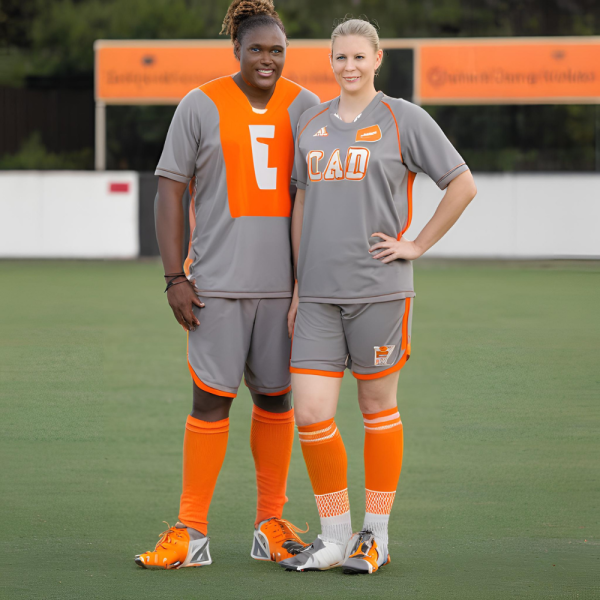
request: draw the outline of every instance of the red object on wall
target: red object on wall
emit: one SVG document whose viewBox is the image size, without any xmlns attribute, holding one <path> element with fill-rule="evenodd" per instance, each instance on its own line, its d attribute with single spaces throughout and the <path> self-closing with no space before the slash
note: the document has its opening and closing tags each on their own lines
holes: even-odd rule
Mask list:
<svg viewBox="0 0 600 600">
<path fill-rule="evenodd" d="M 109 190 L 110 193 L 128 193 L 129 191 L 129 183 L 110 183 Z"/>
</svg>

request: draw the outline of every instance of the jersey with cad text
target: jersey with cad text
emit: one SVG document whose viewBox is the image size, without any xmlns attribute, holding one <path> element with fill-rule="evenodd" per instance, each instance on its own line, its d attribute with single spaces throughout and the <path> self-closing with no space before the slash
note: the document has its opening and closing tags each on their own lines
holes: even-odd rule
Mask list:
<svg viewBox="0 0 600 600">
<path fill-rule="evenodd" d="M 293 173 L 294 143 L 298 120 L 303 112 L 319 102 L 313 93 L 286 79 L 280 78 L 264 112 L 256 112 L 230 75 L 214 80 L 191 91 L 183 98 L 174 115 L 155 174 L 184 183 L 190 183 L 192 200 L 190 209 L 191 233 L 189 254 L 186 267 L 203 296 L 234 298 L 267 298 L 288 297 L 292 296 L 293 280 L 290 240 L 291 201 L 289 191 Z"/>
<path fill-rule="evenodd" d="M 304 213 L 298 267 L 300 301 L 334 303 L 367 303 L 387 301 L 414 296 L 412 262 L 404 260 L 396 260 L 386 264 L 372 258 L 368 249 L 382 239 L 371 236 L 378 231 L 398 239 L 409 228 L 412 211 L 412 187 L 417 172 L 425 172 L 442 190 L 456 177 L 469 168 L 432 118 L 421 108 L 407 101 L 391 98 L 379 92 L 357 120 L 347 124 L 337 116 L 339 98 L 312 108 L 302 115 L 298 128 L 295 163 L 298 188 L 305 189 Z"/>
</svg>

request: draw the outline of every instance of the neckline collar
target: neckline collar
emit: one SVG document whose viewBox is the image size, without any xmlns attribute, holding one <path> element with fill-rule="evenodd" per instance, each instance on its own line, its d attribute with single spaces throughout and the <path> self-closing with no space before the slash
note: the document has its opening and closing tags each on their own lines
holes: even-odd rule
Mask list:
<svg viewBox="0 0 600 600">
<path fill-rule="evenodd" d="M 347 123 L 338 117 L 334 116 L 336 112 L 338 112 L 340 97 L 335 98 L 331 103 L 328 112 L 330 121 L 334 127 L 343 130 L 351 130 L 359 128 L 364 125 L 366 116 L 367 118 L 379 104 L 382 100 L 384 96 L 383 92 L 379 91 L 367 106 L 361 113 L 360 119 L 351 123 Z"/>
<path fill-rule="evenodd" d="M 255 112 L 253 106 L 248 98 L 233 78 L 235 74 L 228 76 L 227 78 L 228 82 L 233 90 L 233 94 L 239 102 L 245 106 L 247 110 L 251 112 L 255 115 L 263 116 L 265 114 L 271 109 L 275 108 L 280 101 L 280 95 L 278 92 L 281 86 L 278 85 L 281 78 L 276 82 L 274 91 L 271 97 L 267 103 L 264 109 L 255 109 L 266 112 Z"/>
</svg>

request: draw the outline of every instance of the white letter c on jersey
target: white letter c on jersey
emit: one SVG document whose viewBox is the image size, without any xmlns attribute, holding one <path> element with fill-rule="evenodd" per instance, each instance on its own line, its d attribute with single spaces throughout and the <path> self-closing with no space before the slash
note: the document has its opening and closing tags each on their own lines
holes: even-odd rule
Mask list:
<svg viewBox="0 0 600 600">
<path fill-rule="evenodd" d="M 249 125 L 254 167 L 256 179 L 259 189 L 264 190 L 272 190 L 276 189 L 277 175 L 277 168 L 268 168 L 268 145 L 262 142 L 258 141 L 258 138 L 267 138 L 272 139 L 275 135 L 275 125 Z"/>
</svg>

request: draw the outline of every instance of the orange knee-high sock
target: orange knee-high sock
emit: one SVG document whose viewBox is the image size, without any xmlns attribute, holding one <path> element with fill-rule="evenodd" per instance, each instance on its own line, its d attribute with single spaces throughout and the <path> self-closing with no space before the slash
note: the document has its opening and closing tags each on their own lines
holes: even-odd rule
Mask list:
<svg viewBox="0 0 600 600">
<path fill-rule="evenodd" d="M 226 451 L 229 429 L 229 418 L 214 422 L 202 421 L 189 415 L 187 419 L 184 438 L 183 461 L 183 488 L 180 503 L 179 521 L 187 526 L 195 529 L 207 535 L 207 516 L 217 479 L 222 466 Z"/>
<path fill-rule="evenodd" d="M 300 441 L 309 476 L 311 481 L 321 522 L 322 534 L 326 539 L 342 544 L 346 543 L 352 534 L 349 503 L 347 487 L 347 456 L 343 441 L 333 418 L 332 419 L 307 426 L 298 426 Z"/>
<path fill-rule="evenodd" d="M 283 413 L 271 413 L 254 405 L 252 417 L 250 444 L 255 463 L 257 484 L 257 511 L 255 527 L 261 522 L 272 517 L 282 518 L 283 506 L 287 500 L 286 493 L 287 479 L 294 436 L 294 413 L 293 409 Z"/>
<path fill-rule="evenodd" d="M 388 523 L 401 471 L 403 451 L 403 427 L 397 407 L 372 414 L 363 414 L 365 431 L 364 454 L 366 498 L 366 512 L 363 530 L 370 530 L 388 544 Z"/>
</svg>

